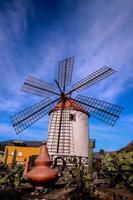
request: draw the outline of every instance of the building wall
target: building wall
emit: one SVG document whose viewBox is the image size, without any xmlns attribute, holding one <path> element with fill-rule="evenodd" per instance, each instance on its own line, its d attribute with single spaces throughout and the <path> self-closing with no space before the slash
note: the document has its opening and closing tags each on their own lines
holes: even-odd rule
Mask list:
<svg viewBox="0 0 133 200">
<path fill-rule="evenodd" d="M 89 133 L 88 120 L 88 116 L 87 114 L 80 111 L 77 111 L 71 108 L 72 109 L 65 109 L 63 110 L 62 123 L 60 135 L 59 151 L 58 154 L 63 155 L 69 155 L 73 156 L 73 155 L 86 157 L 87 155 L 88 157 L 88 149 Z M 57 154 L 58 134 L 59 134 L 60 114 L 61 110 L 55 110 L 57 111 L 53 111 L 50 115 L 49 121 L 48 138 L 48 148 L 49 154 Z"/>
<path fill-rule="evenodd" d="M 40 147 L 28 147 L 12 146 L 6 146 L 5 151 L 5 153 L 7 148 L 8 148 L 8 152 L 7 163 L 9 166 L 12 162 L 12 159 L 14 150 L 17 150 L 17 153 L 16 160 L 18 164 L 23 164 L 25 159 L 28 161 L 29 161 L 29 157 L 33 155 L 38 155 L 40 150 Z"/>
<path fill-rule="evenodd" d="M 71 127 L 72 129 L 71 123 L 69 119 L 70 110 L 69 109 L 65 109 L 64 111 L 63 109 L 63 113 L 61 126 L 60 139 L 59 146 L 59 150 L 58 154 L 63 155 L 68 155 L 72 153 L 71 144 L 71 136 L 72 132 Z M 49 122 L 48 137 L 48 141 L 47 145 L 49 153 L 50 154 L 57 154 L 58 134 L 59 135 L 60 118 L 61 112 L 60 110 L 56 110 L 50 114 Z"/>
<path fill-rule="evenodd" d="M 78 156 L 87 157 L 88 157 L 88 148 L 89 134 L 88 115 L 84 113 L 79 111 L 76 111 L 72 113 L 75 114 L 76 118 L 76 120 L 74 121 L 72 121 L 72 126 L 73 134 L 74 140 L 73 138 L 74 144 L 74 155 Z"/>
</svg>

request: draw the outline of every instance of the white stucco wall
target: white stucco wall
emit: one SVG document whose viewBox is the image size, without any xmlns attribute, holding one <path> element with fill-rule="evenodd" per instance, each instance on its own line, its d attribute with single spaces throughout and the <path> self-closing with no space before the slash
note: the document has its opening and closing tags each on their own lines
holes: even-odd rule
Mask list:
<svg viewBox="0 0 133 200">
<path fill-rule="evenodd" d="M 74 112 L 76 113 L 76 121 L 73 121 L 72 123 L 73 129 L 74 145 L 74 154 L 77 156 L 86 156 L 84 157 L 88 156 L 88 146 L 89 134 L 88 115 L 79 111 Z"/>
<path fill-rule="evenodd" d="M 68 140 L 70 143 L 70 150 L 68 154 L 68 150 L 66 151 L 59 152 L 59 154 L 65 155 L 69 155 L 67 154 L 74 156 L 72 155 L 87 157 L 88 155 L 88 142 L 89 138 L 88 115 L 82 112 L 71 109 L 68 111 L 64 111 L 64 115 L 69 117 L 70 114 L 74 114 L 76 120 L 74 121 L 70 121 L 70 139 L 69 141 L 68 138 L 68 130 L 62 130 L 61 133 L 61 138 L 63 137 L 63 143 L 66 141 L 67 144 Z M 53 142 L 48 139 L 48 145 L 49 153 L 52 154 L 56 154 L 55 152 L 57 148 L 57 142 L 58 128 L 56 127 L 60 126 L 57 124 L 59 123 L 56 118 L 57 113 L 59 115 L 55 110 L 53 114 L 53 111 L 50 115 L 49 122 L 49 128 L 48 130 L 50 138 L 52 137 L 54 140 L 54 142 Z M 51 127 L 52 119 L 55 120 L 54 125 L 54 131 L 51 132 L 50 127 Z M 65 144 L 62 144 L 61 139 L 60 143 L 60 146 L 64 145 L 64 150 L 66 149 Z M 54 145 L 51 149 L 51 144 L 52 146 L 54 143 Z M 54 119 L 52 116 L 54 113 Z M 66 127 L 66 125 L 63 126 Z M 66 137 L 65 135 L 66 133 Z"/>
</svg>

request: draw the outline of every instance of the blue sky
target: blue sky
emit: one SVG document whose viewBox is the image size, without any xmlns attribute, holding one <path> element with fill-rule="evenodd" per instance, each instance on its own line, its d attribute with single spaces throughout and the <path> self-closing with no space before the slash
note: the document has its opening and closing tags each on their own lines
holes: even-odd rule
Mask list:
<svg viewBox="0 0 133 200">
<path fill-rule="evenodd" d="M 10 122 L 10 116 L 43 99 L 20 91 L 24 81 L 30 75 L 53 83 L 58 66 L 58 61 L 70 56 L 75 56 L 75 61 L 73 77 L 73 83 L 74 83 L 95 71 L 100 67 L 105 66 L 109 66 L 117 70 L 116 74 L 101 82 L 81 92 L 81 94 L 90 96 L 120 105 L 124 107 L 121 117 L 116 124 L 115 127 L 111 127 L 93 118 L 90 119 L 90 137 L 96 139 L 96 150 L 100 149 L 111 150 L 118 149 L 125 145 L 132 140 L 133 136 L 132 126 L 133 122 L 133 108 L 132 104 L 133 100 L 133 0 L 114 0 L 110 1 L 104 0 L 51 0 L 1 0 L 0 3 L 0 140 L 16 139 L 33 140 L 40 140 L 47 139 L 48 116 L 43 118 L 17 136 Z"/>
</svg>

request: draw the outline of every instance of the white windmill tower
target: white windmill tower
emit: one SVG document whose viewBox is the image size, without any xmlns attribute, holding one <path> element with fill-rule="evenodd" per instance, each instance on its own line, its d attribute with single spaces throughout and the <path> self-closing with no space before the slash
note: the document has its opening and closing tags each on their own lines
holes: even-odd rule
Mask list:
<svg viewBox="0 0 133 200">
<path fill-rule="evenodd" d="M 49 123 L 48 136 L 48 149 L 50 154 L 57 154 L 57 150 L 59 155 L 76 156 L 87 157 L 88 155 L 88 151 L 89 131 L 88 123 L 89 117 L 89 113 L 86 111 L 75 101 L 68 99 L 66 102 L 63 110 L 61 126 L 60 123 L 60 116 L 61 114 L 62 102 L 61 102 L 57 105 L 55 107 L 50 113 Z M 60 132 L 60 140 L 58 143 L 59 135 L 59 129 L 61 129 Z"/>
<path fill-rule="evenodd" d="M 74 57 L 71 57 L 59 62 L 58 75 L 57 80 L 55 80 L 56 84 L 58 87 L 59 92 L 56 91 L 57 87 L 54 87 L 50 84 L 44 81 L 35 78 L 30 76 L 28 78 L 25 82 L 23 86 L 22 91 L 36 95 L 41 96 L 46 98 L 38 103 L 18 113 L 11 117 L 11 120 L 15 129 L 16 133 L 19 133 L 26 128 L 50 112 L 49 128 L 48 133 L 48 147 L 50 154 L 70 155 L 83 156 L 87 156 L 88 152 L 88 145 L 89 133 L 88 122 L 89 116 L 92 116 L 112 126 L 113 126 L 119 117 L 122 110 L 122 107 L 100 100 L 96 99 L 86 96 L 81 95 L 77 95 L 76 98 L 72 98 L 73 92 L 78 92 L 89 87 L 102 80 L 117 72 L 109 67 L 101 67 L 100 69 L 73 85 L 71 91 L 66 91 L 66 86 L 71 85 L 73 67 L 74 61 Z M 53 97 L 57 94 L 57 98 Z"/>
</svg>

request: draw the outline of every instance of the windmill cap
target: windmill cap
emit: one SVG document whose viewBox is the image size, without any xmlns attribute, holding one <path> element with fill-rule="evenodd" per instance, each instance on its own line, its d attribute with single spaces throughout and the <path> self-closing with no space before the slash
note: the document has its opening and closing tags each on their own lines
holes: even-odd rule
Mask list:
<svg viewBox="0 0 133 200">
<path fill-rule="evenodd" d="M 79 105 L 76 101 L 70 99 L 66 101 L 63 109 L 68 109 L 73 108 L 71 109 L 76 110 L 84 113 L 88 115 L 88 113 L 83 107 Z M 62 106 L 62 102 L 61 102 L 57 104 L 52 111 L 59 110 L 61 110 Z"/>
</svg>

